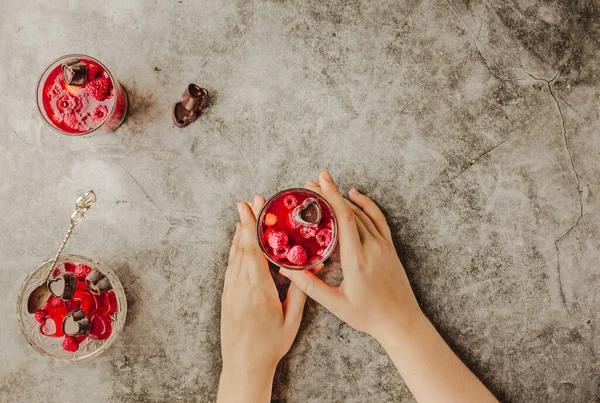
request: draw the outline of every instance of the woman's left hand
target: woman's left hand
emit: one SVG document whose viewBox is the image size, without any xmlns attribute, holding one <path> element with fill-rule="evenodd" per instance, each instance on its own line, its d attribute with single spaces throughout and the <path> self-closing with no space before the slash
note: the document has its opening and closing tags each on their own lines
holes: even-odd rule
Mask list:
<svg viewBox="0 0 600 403">
<path fill-rule="evenodd" d="M 237 225 L 231 248 L 222 297 L 221 330 L 221 343 L 223 366 L 218 396 L 218 402 L 250 401 L 270 401 L 272 382 L 277 364 L 289 350 L 297 334 L 301 321 L 306 295 L 295 285 L 291 283 L 284 303 L 280 302 L 277 290 L 269 269 L 268 262 L 261 250 L 256 237 L 256 215 L 265 203 L 265 199 L 257 195 L 251 204 L 243 202 L 238 203 L 240 221 Z"/>
</svg>

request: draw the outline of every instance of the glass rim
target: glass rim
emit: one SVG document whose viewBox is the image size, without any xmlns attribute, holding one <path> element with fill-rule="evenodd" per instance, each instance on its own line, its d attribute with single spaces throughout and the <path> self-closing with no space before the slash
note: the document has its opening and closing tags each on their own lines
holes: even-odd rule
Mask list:
<svg viewBox="0 0 600 403">
<path fill-rule="evenodd" d="M 278 192 L 273 195 L 268 199 L 260 210 L 257 216 L 256 231 L 256 235 L 259 246 L 263 254 L 268 260 L 268 261 L 281 268 L 300 271 L 311 269 L 319 265 L 328 259 L 333 253 L 337 246 L 338 227 L 337 218 L 333 209 L 329 202 L 321 195 L 309 189 L 297 187 L 284 189 Z M 333 235 L 333 240 L 329 247 L 329 251 L 325 254 L 316 263 L 303 267 L 294 267 L 288 266 L 271 258 L 265 249 L 260 238 L 260 232 L 261 218 L 266 209 L 274 199 L 283 194 L 296 191 L 297 192 L 303 192 L 311 194 L 317 197 L 318 199 L 323 201 L 330 210 L 334 218 Z"/>
<path fill-rule="evenodd" d="M 39 95 L 40 91 L 40 86 L 43 86 L 42 79 L 51 67 L 58 62 L 70 58 L 86 58 L 100 65 L 107 73 L 113 85 L 113 88 L 116 87 L 115 83 L 118 84 L 109 69 L 102 63 L 93 57 L 83 54 L 66 54 L 52 61 L 44 71 L 40 74 L 36 88 L 36 104 L 40 115 L 45 124 L 55 131 L 63 135 L 74 137 L 88 135 L 103 127 L 110 119 L 116 108 L 116 99 L 117 95 L 115 89 L 114 100 L 111 109 L 105 120 L 93 129 L 85 132 L 75 133 L 70 133 L 56 127 L 51 123 L 47 119 L 42 111 L 43 105 L 40 105 Z"/>
</svg>

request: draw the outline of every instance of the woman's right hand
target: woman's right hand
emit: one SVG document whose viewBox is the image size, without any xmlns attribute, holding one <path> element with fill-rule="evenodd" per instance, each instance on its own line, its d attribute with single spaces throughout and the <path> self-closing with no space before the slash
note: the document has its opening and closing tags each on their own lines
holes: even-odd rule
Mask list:
<svg viewBox="0 0 600 403">
<path fill-rule="evenodd" d="M 322 171 L 319 178 L 319 185 L 310 180 L 305 187 L 322 195 L 331 205 L 337 217 L 341 255 L 341 262 L 344 278 L 342 283 L 337 287 L 329 286 L 309 271 L 296 271 L 281 269 L 280 273 L 287 277 L 308 295 L 351 326 L 371 335 L 382 343 L 388 334 L 397 337 L 408 336 L 415 324 L 424 317 L 420 309 L 392 241 L 391 231 L 383 214 L 374 202 L 354 188 L 349 191 L 349 200 L 344 198 L 328 171 Z"/>
</svg>

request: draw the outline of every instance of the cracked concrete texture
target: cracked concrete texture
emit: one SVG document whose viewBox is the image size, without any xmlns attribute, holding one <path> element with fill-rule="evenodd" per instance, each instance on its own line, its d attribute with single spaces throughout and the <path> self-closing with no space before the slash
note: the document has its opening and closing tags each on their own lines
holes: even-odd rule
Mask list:
<svg viewBox="0 0 600 403">
<path fill-rule="evenodd" d="M 347 190 L 352 184 L 371 195 L 387 214 L 404 264 L 423 308 L 453 348 L 503 402 L 600 401 L 598 316 L 600 300 L 599 272 L 600 156 L 598 75 L 600 71 L 600 7 L 592 0 L 524 0 L 509 2 L 443 0 L 387 2 L 207 1 L 112 1 L 76 4 L 61 0 L 50 3 L 27 1 L 5 5 L 1 18 L 0 117 L 3 123 L 0 197 L 1 215 L 0 312 L 6 319 L 0 331 L 0 402 L 31 402 L 44 395 L 50 402 L 214 401 L 220 368 L 219 339 L 220 294 L 229 242 L 235 222 L 234 202 L 258 192 L 267 195 L 315 177 L 320 169 L 329 168 Z M 91 188 L 97 190 L 99 201 L 69 243 L 67 251 L 93 257 L 112 267 L 122 280 L 129 299 L 128 322 L 122 335 L 105 354 L 85 365 L 67 365 L 46 361 L 25 344 L 13 319 L 16 294 L 26 272 L 51 255 L 60 241 L 77 192 Z M 384 351 L 370 337 L 352 330 L 311 300 L 296 343 L 277 371 L 273 395 L 275 401 L 414 402 Z M 38 118 L 33 95 L 38 74 L 55 58 L 70 51 L 91 54 L 108 65 L 128 91 L 131 107 L 126 123 L 114 134 L 77 138 L 55 135 Z M 191 80 L 211 89 L 214 102 L 205 116 L 184 130 L 172 127 L 169 108 Z M 333 258 L 323 275 L 332 282 L 341 281 L 339 258 Z"/>
</svg>

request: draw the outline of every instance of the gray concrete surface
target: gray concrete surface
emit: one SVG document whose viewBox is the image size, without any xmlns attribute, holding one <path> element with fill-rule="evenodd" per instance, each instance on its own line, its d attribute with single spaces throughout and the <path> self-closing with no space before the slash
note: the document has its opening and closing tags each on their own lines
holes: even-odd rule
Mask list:
<svg viewBox="0 0 600 403">
<path fill-rule="evenodd" d="M 227 252 L 235 221 L 234 201 L 302 184 L 328 167 L 346 190 L 353 184 L 370 195 L 387 211 L 399 250 L 424 310 L 457 352 L 503 402 L 600 402 L 599 272 L 600 154 L 599 118 L 600 6 L 593 0 L 522 0 L 506 2 L 461 0 L 345 1 L 87 1 L 4 1 L 0 21 L 0 154 L 0 276 L 0 401 L 107 402 L 210 401 L 215 399 L 220 368 L 219 337 L 220 298 Z M 113 347 L 99 358 L 85 365 L 64 365 L 41 358 L 23 341 L 14 316 L 16 293 L 27 271 L 52 255 L 63 234 L 75 194 L 89 188 L 97 190 L 99 200 L 66 249 L 92 257 L 112 267 L 122 279 L 130 305 L 127 326 Z M 309 302 L 298 339 L 278 370 L 272 399 L 284 402 L 414 402 L 413 398 L 382 349 L 371 338 L 346 326 L 314 302 Z M 39 74 L 55 57 L 72 52 L 88 53 L 106 63 L 128 90 L 131 106 L 126 122 L 115 134 L 76 138 L 61 136 L 48 129 L 37 115 L 33 92 Z M 183 131 L 172 126 L 169 107 L 192 80 L 212 90 L 214 102 L 206 115 Z M 340 280 L 339 261 L 335 258 L 324 273 L 327 280 Z"/>
</svg>

